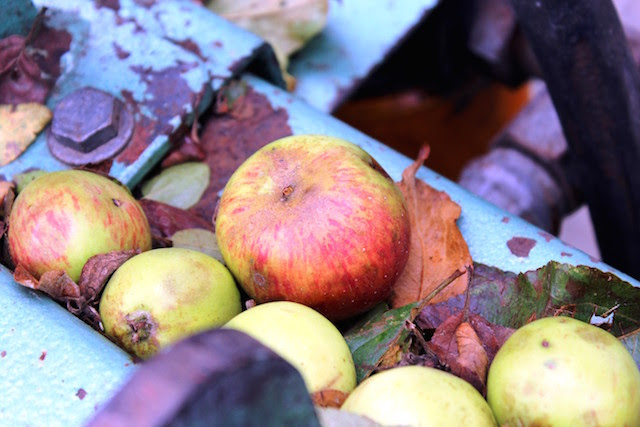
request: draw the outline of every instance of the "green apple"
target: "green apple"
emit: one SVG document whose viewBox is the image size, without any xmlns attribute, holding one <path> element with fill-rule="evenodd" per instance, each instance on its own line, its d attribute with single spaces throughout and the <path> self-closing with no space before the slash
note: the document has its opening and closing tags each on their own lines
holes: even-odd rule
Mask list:
<svg viewBox="0 0 640 427">
<path fill-rule="evenodd" d="M 160 349 L 182 338 L 200 331 L 221 326 L 241 311 L 240 293 L 229 271 L 217 260 L 201 252 L 179 248 L 162 248 L 145 252 L 130 259 L 117 269 L 105 287 L 99 306 L 99 310 L 106 335 L 111 337 L 125 349 L 143 359 L 150 357 Z"/>
<path fill-rule="evenodd" d="M 326 390 L 335 390 L 348 393 L 356 386 L 355 368 L 351 353 L 344 338 L 333 324 L 321 314 L 310 308 L 295 302 L 279 301 L 258 305 L 243 312 L 229 321 L 224 327 L 241 331 L 251 336 L 273 350 L 290 363 L 300 372 L 310 393 Z"/>
<path fill-rule="evenodd" d="M 151 248 L 151 234 L 146 215 L 127 188 L 103 176 L 91 172 L 78 170 L 67 170 L 44 174 L 31 182 L 18 194 L 10 214 L 8 236 L 10 253 L 15 264 L 20 264 L 36 277 L 49 270 L 65 271 L 73 280 L 78 281 L 82 269 L 87 260 L 94 255 L 115 251 L 138 249 L 145 251 Z"/>
<path fill-rule="evenodd" d="M 410 236 L 409 218 L 403 196 L 394 182 L 371 156 L 359 147 L 342 139 L 319 135 L 296 135 L 275 141 L 258 150 L 236 170 L 226 185 L 220 200 L 216 221 L 216 233 L 219 247 L 226 264 L 246 292 L 259 303 L 278 300 L 294 301 L 312 307 L 333 321 L 343 319 L 365 311 L 387 298 L 398 276 L 404 269 L 408 256 Z"/>
<path fill-rule="evenodd" d="M 575 426 L 579 425 L 600 426 L 640 426 L 640 373 L 633 359 L 624 346 L 611 334 L 590 324 L 567 317 L 549 317 L 534 321 L 520 328 L 506 341 L 497 354 L 489 370 L 487 386 L 487 399 L 499 423 L 516 426 Z"/>
<path fill-rule="evenodd" d="M 405 366 L 382 371 L 364 380 L 349 396 L 340 409 L 365 416 L 382 425 L 413 426 L 452 426 L 456 427 L 487 426 L 497 426 L 496 422 L 487 402 L 475 388 L 462 379 L 444 371 L 422 366 Z"/>
</svg>

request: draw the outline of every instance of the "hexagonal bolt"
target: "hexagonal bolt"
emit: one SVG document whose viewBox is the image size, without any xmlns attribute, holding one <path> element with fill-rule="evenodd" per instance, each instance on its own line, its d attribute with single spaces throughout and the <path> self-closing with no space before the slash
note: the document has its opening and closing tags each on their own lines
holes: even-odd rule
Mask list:
<svg viewBox="0 0 640 427">
<path fill-rule="evenodd" d="M 122 101 L 107 93 L 91 87 L 86 87 L 77 90 L 67 96 L 56 105 L 48 139 L 49 147 L 54 156 L 66 163 L 75 165 L 100 162 L 116 154 L 124 147 L 130 138 L 133 130 L 133 117 Z"/>
<path fill-rule="evenodd" d="M 64 145 L 85 153 L 93 150 L 117 135 L 122 102 L 107 93 L 91 88 L 85 88 L 74 92 L 59 103 L 55 109 L 52 122 L 52 134 Z"/>
</svg>

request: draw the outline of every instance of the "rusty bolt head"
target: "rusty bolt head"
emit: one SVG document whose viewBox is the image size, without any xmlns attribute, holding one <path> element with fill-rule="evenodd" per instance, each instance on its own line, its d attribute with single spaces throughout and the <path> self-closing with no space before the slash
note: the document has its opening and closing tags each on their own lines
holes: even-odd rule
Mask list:
<svg viewBox="0 0 640 427">
<path fill-rule="evenodd" d="M 52 124 L 48 136 L 49 147 L 53 155 L 65 163 L 76 165 L 99 162 L 115 155 L 124 147 L 131 137 L 133 126 L 133 117 L 122 101 L 103 91 L 94 88 L 86 87 L 75 91 L 59 102 L 54 109 Z"/>
</svg>

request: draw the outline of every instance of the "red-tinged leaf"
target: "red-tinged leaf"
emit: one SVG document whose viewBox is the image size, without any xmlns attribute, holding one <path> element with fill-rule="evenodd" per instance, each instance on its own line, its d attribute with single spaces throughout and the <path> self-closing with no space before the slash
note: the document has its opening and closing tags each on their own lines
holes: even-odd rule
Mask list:
<svg viewBox="0 0 640 427">
<path fill-rule="evenodd" d="M 67 31 L 50 28 L 43 24 L 44 8 L 36 18 L 29 34 L 25 37 L 13 35 L 0 40 L 0 104 L 8 104 L 15 105 L 28 102 L 44 103 L 50 90 L 53 86 L 61 71 L 59 61 L 61 56 L 68 51 L 71 41 L 71 36 Z"/>
<path fill-rule="evenodd" d="M 395 283 L 390 302 L 392 307 L 396 308 L 422 299 L 441 283 L 452 271 L 471 268 L 473 264 L 467 245 L 456 224 L 461 212 L 459 205 L 452 201 L 446 193 L 434 189 L 423 181 L 415 178 L 416 173 L 428 156 L 429 152 L 428 147 L 423 147 L 417 160 L 403 172 L 402 181 L 398 184 L 406 199 L 411 227 L 411 242 L 408 262 L 403 272 Z M 432 303 L 437 303 L 465 292 L 470 276 L 466 273 L 433 299 Z"/>
<path fill-rule="evenodd" d="M 346 399 L 348 395 L 348 393 L 339 390 L 329 389 L 325 389 L 311 394 L 311 398 L 315 406 L 322 407 L 327 407 L 340 408 Z"/>
<path fill-rule="evenodd" d="M 185 229 L 198 228 L 208 230 L 213 232 L 213 226 L 211 221 L 208 221 L 197 215 L 189 211 L 182 209 L 173 207 L 164 203 L 142 198 L 139 202 L 147 217 L 151 228 L 152 234 L 164 238 L 170 238 L 175 232 Z"/>
</svg>

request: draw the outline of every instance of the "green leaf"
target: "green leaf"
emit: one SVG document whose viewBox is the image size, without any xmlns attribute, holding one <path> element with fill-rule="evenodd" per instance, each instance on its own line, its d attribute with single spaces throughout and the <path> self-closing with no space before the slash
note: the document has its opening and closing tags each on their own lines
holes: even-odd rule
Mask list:
<svg viewBox="0 0 640 427">
<path fill-rule="evenodd" d="M 174 247 L 190 249 L 204 253 L 216 259 L 224 264 L 223 258 L 218 246 L 215 234 L 208 230 L 193 228 L 191 229 L 186 229 L 175 232 L 171 238 Z"/>
<path fill-rule="evenodd" d="M 406 326 L 408 321 L 413 321 L 418 312 L 417 308 L 422 302 L 415 302 L 398 308 L 386 311 L 374 310 L 368 320 L 361 325 L 356 325 L 348 331 L 344 335 L 353 357 L 356 369 L 357 382 L 359 383 L 373 372 L 385 358 L 394 359 L 405 350 L 408 344 L 409 331 Z"/>
<path fill-rule="evenodd" d="M 186 210 L 193 206 L 199 201 L 209 184 L 210 170 L 207 164 L 199 162 L 189 162 L 167 168 L 158 175 L 143 184 L 141 189 L 144 198 L 168 204 L 172 206 Z"/>
<path fill-rule="evenodd" d="M 632 353 L 636 362 L 640 367 L 640 339 L 637 334 L 640 329 L 640 289 L 614 275 L 586 266 L 576 266 L 551 262 L 539 269 L 519 274 L 507 272 L 480 264 L 474 265 L 474 273 L 470 286 L 470 312 L 479 314 L 491 323 L 513 328 L 518 328 L 531 321 L 539 318 L 560 315 L 566 315 L 591 323 L 606 317 L 613 322 L 605 327 L 614 335 L 622 338 L 622 341 Z M 425 329 L 435 328 L 452 314 L 460 311 L 464 304 L 464 296 L 457 296 L 441 303 L 425 307 L 415 321 Z"/>
</svg>

